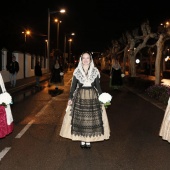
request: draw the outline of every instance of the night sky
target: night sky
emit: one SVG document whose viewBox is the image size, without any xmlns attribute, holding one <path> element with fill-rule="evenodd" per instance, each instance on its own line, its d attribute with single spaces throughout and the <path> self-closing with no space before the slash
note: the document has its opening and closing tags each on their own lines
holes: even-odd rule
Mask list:
<svg viewBox="0 0 170 170">
<path fill-rule="evenodd" d="M 57 31 L 57 27 L 53 20 L 56 17 L 63 21 L 60 25 L 59 47 L 63 52 L 64 44 L 64 34 L 67 33 L 75 32 L 76 36 L 73 37 L 72 50 L 76 52 L 91 51 L 98 51 L 103 52 L 111 46 L 111 42 L 112 40 L 120 37 L 125 31 L 135 29 L 133 28 L 139 27 L 142 22 L 147 19 L 150 21 L 150 25 L 155 28 L 163 21 L 170 18 L 170 2 L 159 1 L 159 3 L 153 0 L 132 2 L 131 0 L 100 0 L 100 2 L 96 0 L 88 0 L 84 1 L 72 0 L 50 0 L 47 2 L 32 0 L 27 1 L 25 0 L 10 1 L 6 0 L 5 2 L 1 2 L 0 19 L 0 48 L 4 47 L 10 50 L 21 50 L 24 43 L 24 36 L 21 32 L 29 28 L 32 32 L 31 37 L 28 37 L 27 42 L 33 50 L 43 50 L 45 45 L 44 40 L 47 39 L 48 25 L 47 27 L 48 19 L 48 8 L 52 11 L 57 11 L 64 7 L 67 10 L 66 14 L 51 14 L 51 48 L 56 47 Z"/>
</svg>

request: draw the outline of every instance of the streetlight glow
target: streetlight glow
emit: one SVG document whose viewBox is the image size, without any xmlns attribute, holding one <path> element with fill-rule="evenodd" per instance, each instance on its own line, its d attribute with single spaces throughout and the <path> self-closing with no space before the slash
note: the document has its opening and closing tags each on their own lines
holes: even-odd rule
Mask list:
<svg viewBox="0 0 170 170">
<path fill-rule="evenodd" d="M 67 39 L 66 41 L 68 35 L 69 37 L 69 35 L 73 36 L 76 34 L 73 32 L 71 33 L 69 33 L 65 34 L 64 39 L 64 55 L 63 53 L 64 61 L 64 66 L 65 68 L 66 60 L 66 43 Z M 70 59 L 68 57 L 68 62 L 70 62 Z M 68 41 L 69 41 L 69 40 L 68 39 Z"/>
<path fill-rule="evenodd" d="M 59 26 L 62 21 L 60 21 L 60 20 L 56 18 L 56 19 L 53 21 L 57 23 L 57 49 L 59 49 Z"/>
<path fill-rule="evenodd" d="M 31 33 L 31 31 L 29 30 L 25 30 L 27 31 L 23 31 L 22 34 L 24 34 L 25 40 L 26 43 L 27 34 L 28 35 L 32 34 Z"/>
<path fill-rule="evenodd" d="M 139 64 L 140 62 L 140 60 L 138 59 L 136 59 L 136 63 Z"/>
<path fill-rule="evenodd" d="M 48 74 L 50 71 L 50 61 L 49 63 L 50 55 L 50 14 L 54 14 L 59 12 L 60 13 L 65 13 L 66 12 L 65 9 L 61 9 L 60 11 L 50 11 L 49 7 L 48 9 L 48 42 L 47 51 L 48 65 Z"/>
<path fill-rule="evenodd" d="M 65 13 L 66 12 L 65 9 L 61 9 L 60 12 L 61 13 Z"/>
</svg>

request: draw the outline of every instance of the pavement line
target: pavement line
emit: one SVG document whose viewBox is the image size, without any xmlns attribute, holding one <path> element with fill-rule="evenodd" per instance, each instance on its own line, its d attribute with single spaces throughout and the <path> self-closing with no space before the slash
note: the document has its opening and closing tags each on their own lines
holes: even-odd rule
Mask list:
<svg viewBox="0 0 170 170">
<path fill-rule="evenodd" d="M 7 153 L 11 148 L 12 147 L 5 147 L 0 153 L 0 162 L 1 160 Z"/>
<path fill-rule="evenodd" d="M 34 120 L 30 121 L 20 132 L 20 134 L 19 132 L 15 138 L 21 138 L 23 134 L 27 131 L 32 124 L 33 124 Z"/>
<path fill-rule="evenodd" d="M 47 107 L 51 104 L 52 100 L 50 100 L 39 112 L 34 116 L 37 117 L 38 117 L 43 114 Z"/>
<path fill-rule="evenodd" d="M 72 80 L 72 78 L 65 84 L 68 85 L 69 85 L 69 84 Z"/>
</svg>

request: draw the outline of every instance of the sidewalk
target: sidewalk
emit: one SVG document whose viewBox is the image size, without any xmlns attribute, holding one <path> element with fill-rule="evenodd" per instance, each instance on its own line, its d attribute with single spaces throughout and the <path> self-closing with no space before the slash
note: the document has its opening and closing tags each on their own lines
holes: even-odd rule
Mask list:
<svg viewBox="0 0 170 170">
<path fill-rule="evenodd" d="M 155 81 L 155 76 L 147 76 L 143 74 L 139 74 L 138 76 L 142 78 L 142 79 Z M 161 84 L 164 85 L 170 86 L 170 79 L 161 79 Z"/>
<path fill-rule="evenodd" d="M 16 87 L 12 87 L 10 86 L 10 82 L 5 83 L 6 90 L 10 93 L 11 93 L 11 94 L 27 88 L 31 86 L 35 86 L 36 83 L 35 76 L 27 78 L 17 80 L 16 85 Z M 40 82 L 47 81 L 49 80 L 50 76 L 50 74 L 48 73 L 46 74 L 42 74 L 44 75 L 40 78 Z"/>
<path fill-rule="evenodd" d="M 10 93 L 10 94 L 15 93 L 30 87 L 33 86 L 37 85 L 36 84 L 36 81 L 35 76 L 33 76 L 31 77 L 17 80 L 16 85 L 15 87 L 11 87 L 10 84 L 10 82 L 5 83 L 6 90 Z M 49 81 L 51 73 L 45 73 L 47 74 L 43 74 L 41 78 L 40 77 L 40 82 Z M 73 70 L 70 71 L 70 70 L 66 72 L 65 75 L 66 77 L 67 75 L 68 74 L 72 73 Z M 50 86 L 50 83 L 49 84 Z"/>
</svg>

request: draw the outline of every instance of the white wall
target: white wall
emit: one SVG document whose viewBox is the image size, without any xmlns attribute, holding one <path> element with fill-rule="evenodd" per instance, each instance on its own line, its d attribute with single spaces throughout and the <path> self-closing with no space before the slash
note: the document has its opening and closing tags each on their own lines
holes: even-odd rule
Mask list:
<svg viewBox="0 0 170 170">
<path fill-rule="evenodd" d="M 26 53 L 25 60 L 25 65 L 26 73 L 25 71 L 26 76 L 25 74 L 26 77 L 30 77 L 34 76 L 34 69 L 31 69 L 31 55 L 28 53 Z M 35 63 L 34 62 L 34 64 L 35 64 Z"/>
<path fill-rule="evenodd" d="M 17 75 L 17 80 L 19 79 L 23 79 L 24 77 L 24 54 L 22 52 L 14 51 L 13 54 L 16 58 L 16 62 L 17 60 L 19 64 L 19 71 Z M 8 82 L 10 81 L 9 77 L 9 73 L 6 69 L 7 61 L 7 51 L 6 49 L 2 49 L 2 71 L 0 71 L 1 74 L 3 78 L 4 82 Z M 31 69 L 31 54 L 27 53 L 25 55 L 25 69 L 26 69 L 25 73 L 25 77 L 30 77 L 34 76 L 34 69 Z M 42 72 L 43 74 L 48 73 L 48 65 L 47 63 L 47 68 L 42 68 Z M 35 66 L 35 61 L 34 64 Z"/>
</svg>

